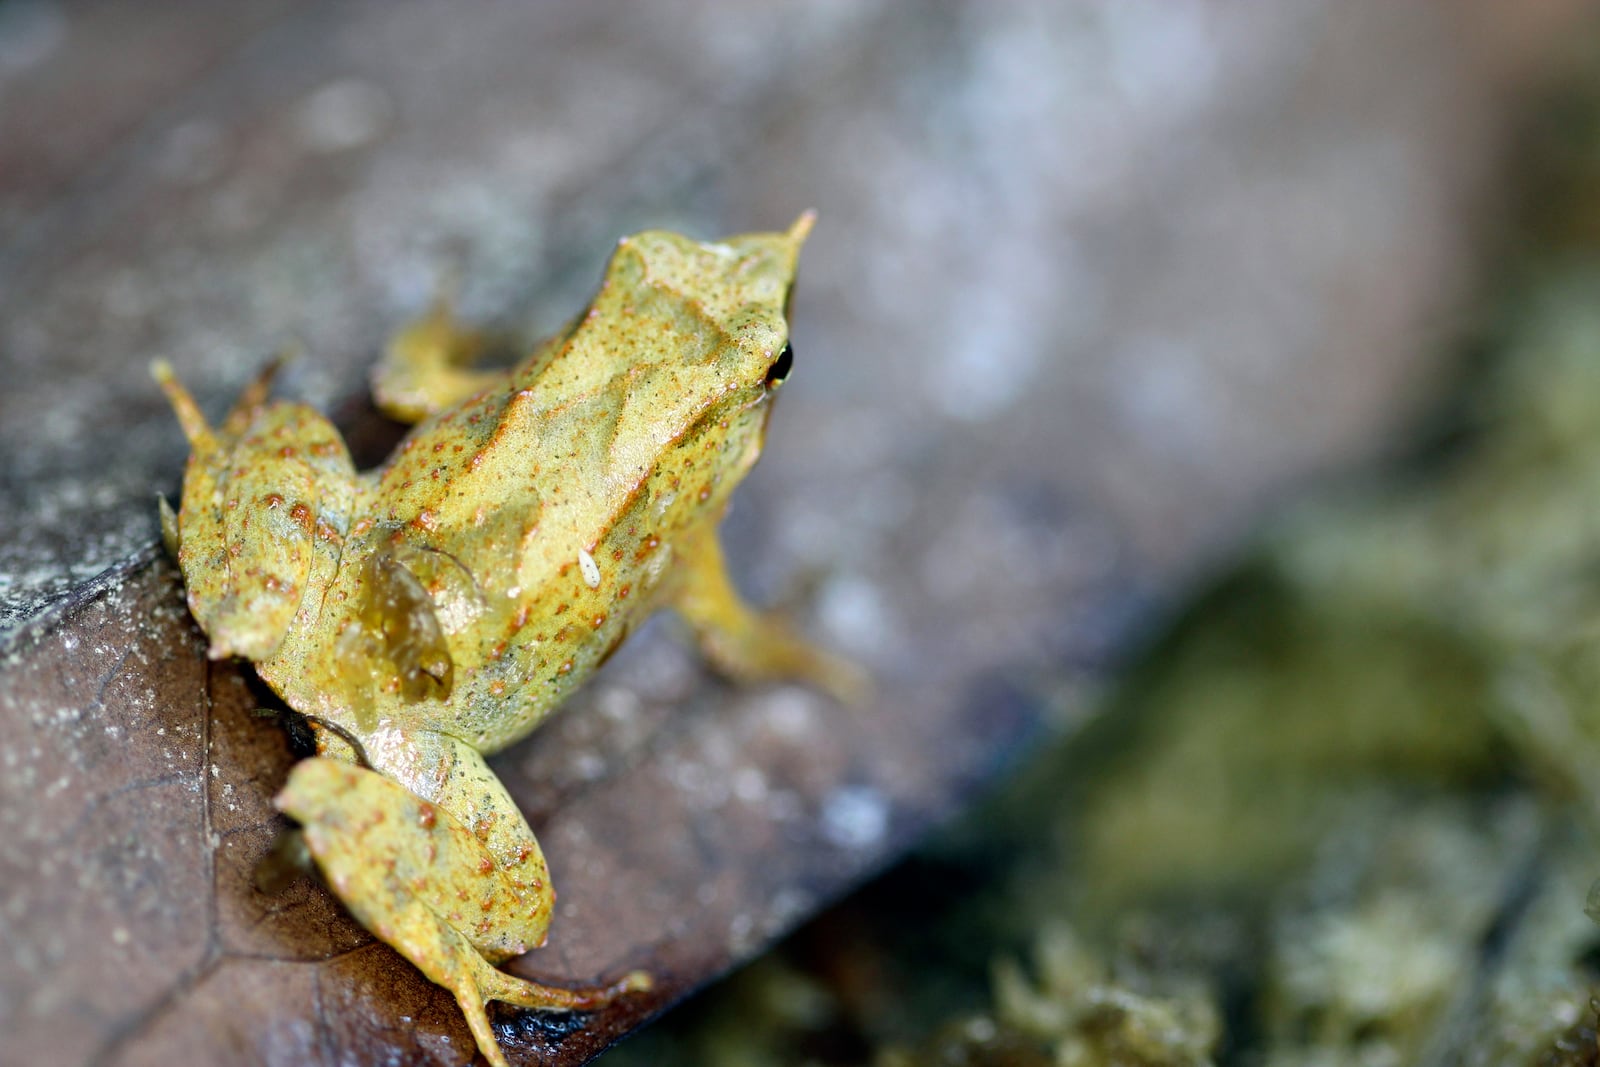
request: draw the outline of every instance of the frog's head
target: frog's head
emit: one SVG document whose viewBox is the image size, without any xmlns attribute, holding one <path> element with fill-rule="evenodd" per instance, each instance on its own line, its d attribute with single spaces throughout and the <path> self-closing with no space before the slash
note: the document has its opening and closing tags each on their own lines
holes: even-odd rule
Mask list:
<svg viewBox="0 0 1600 1067">
<path fill-rule="evenodd" d="M 681 394 L 712 405 L 741 407 L 764 400 L 786 377 L 794 358 L 789 343 L 787 313 L 799 252 L 814 223 L 815 213 L 807 210 L 787 231 L 744 234 L 705 244 L 667 231 L 646 231 L 621 240 L 597 305 L 613 304 L 622 312 L 617 320 L 655 332 L 649 361 L 671 370 Z"/>
<path fill-rule="evenodd" d="M 786 317 L 799 251 L 813 224 L 815 213 L 804 212 L 787 231 L 745 234 L 706 244 L 666 231 L 646 231 L 621 240 L 601 290 L 580 331 L 584 347 L 613 354 L 594 363 L 605 373 L 617 373 L 617 353 L 626 353 L 627 406 L 614 437 L 639 446 L 653 440 L 653 448 L 716 438 L 722 469 L 740 472 L 756 460 L 771 399 L 793 365 Z"/>
<path fill-rule="evenodd" d="M 718 261 L 709 286 L 719 299 L 715 310 L 708 309 L 712 318 L 720 314 L 731 345 L 727 357 L 732 376 L 764 398 L 781 386 L 792 366 L 793 352 L 789 337 L 788 317 L 800 251 L 815 222 L 816 212 L 809 210 L 801 214 L 786 232 L 744 234 L 716 244 L 697 246 L 703 250 L 714 250 Z"/>
</svg>

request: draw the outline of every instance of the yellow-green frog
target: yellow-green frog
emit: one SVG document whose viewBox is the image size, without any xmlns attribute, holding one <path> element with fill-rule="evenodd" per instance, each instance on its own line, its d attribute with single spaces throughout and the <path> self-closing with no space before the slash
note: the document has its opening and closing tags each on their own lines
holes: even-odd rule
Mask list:
<svg viewBox="0 0 1600 1067">
<path fill-rule="evenodd" d="M 621 240 L 590 308 L 509 372 L 470 369 L 479 340 L 456 326 L 445 305 L 397 337 L 373 382 L 380 407 L 417 425 L 380 469 L 357 474 L 338 431 L 309 406 L 268 399 L 270 372 L 250 386 L 220 426 L 213 429 L 164 363 L 154 369 L 192 446 L 178 514 L 163 506 L 163 530 L 183 569 L 191 611 L 209 636 L 211 657 L 244 656 L 283 699 L 317 726 L 319 756 L 297 763 L 276 805 L 303 825 L 304 842 L 333 890 L 368 929 L 454 993 L 487 1060 L 505 1064 L 484 1009 L 488 999 L 547 1010 L 589 1009 L 650 983 L 637 971 L 608 986 L 569 990 L 526 982 L 492 966 L 544 943 L 554 900 L 545 861 L 527 822 L 483 758 L 528 734 L 654 609 L 670 606 L 686 619 L 712 663 L 735 678 L 804 677 L 843 697 L 861 689 L 855 669 L 801 642 L 776 620 L 747 608 L 728 579 L 715 529 L 733 489 L 758 459 L 773 398 L 793 362 L 785 313 L 799 250 L 814 220 L 807 212 L 787 232 L 749 234 L 710 244 L 655 230 Z"/>
</svg>

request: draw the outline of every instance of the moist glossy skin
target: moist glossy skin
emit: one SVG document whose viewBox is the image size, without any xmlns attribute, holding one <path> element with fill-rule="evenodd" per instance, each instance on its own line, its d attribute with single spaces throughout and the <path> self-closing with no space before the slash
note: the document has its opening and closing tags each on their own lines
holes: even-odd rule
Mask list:
<svg viewBox="0 0 1600 1067">
<path fill-rule="evenodd" d="M 285 701 L 317 723 L 321 756 L 298 764 L 277 804 L 304 825 L 306 841 L 331 886 L 364 924 L 456 994 L 489 1061 L 504 1063 L 482 1008 L 487 998 L 547 1009 L 588 1008 L 649 982 L 637 972 L 606 988 L 556 990 L 509 977 L 489 966 L 543 943 L 553 898 L 543 857 L 524 819 L 481 758 L 530 732 L 649 612 L 666 605 L 681 612 L 717 666 L 738 677 L 804 676 L 843 696 L 860 689 L 859 675 L 744 606 L 727 578 L 714 531 L 731 491 L 759 457 L 772 396 L 791 365 L 785 309 L 799 249 L 812 223 L 807 213 L 788 232 L 744 235 L 709 245 L 657 231 L 621 241 L 594 302 L 574 323 L 509 372 L 479 372 L 461 366 L 480 346 L 440 308 L 397 338 L 373 382 L 381 407 L 419 423 L 382 468 L 358 475 L 336 430 L 309 407 L 267 399 L 269 374 L 250 387 L 221 426 L 212 430 L 167 367 L 155 369 L 192 444 L 180 512 L 162 518 L 186 579 L 190 606 L 211 640 L 211 656 L 246 656 Z"/>
</svg>

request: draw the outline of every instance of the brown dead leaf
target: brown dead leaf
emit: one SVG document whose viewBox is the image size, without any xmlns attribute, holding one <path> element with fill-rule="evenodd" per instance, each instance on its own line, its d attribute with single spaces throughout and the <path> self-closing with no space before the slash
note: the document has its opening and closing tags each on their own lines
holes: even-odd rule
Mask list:
<svg viewBox="0 0 1600 1067">
<path fill-rule="evenodd" d="M 4 737 L 0 805 L 8 824 L 0 881 L 8 889 L 0 935 L 9 956 L 0 983 L 9 1011 L 7 1062 L 130 1064 L 182 1062 L 316 1064 L 359 1062 L 460 1063 L 474 1052 L 471 1037 L 451 997 L 362 930 L 320 886 L 307 879 L 272 897 L 253 887 L 252 872 L 285 822 L 269 804 L 294 758 L 283 730 L 256 710 L 269 698 L 238 663 L 208 663 L 171 564 L 153 554 L 127 573 L 97 584 L 44 632 L 24 639 L 2 664 Z M 846 711 L 803 689 L 732 692 L 685 671 L 685 656 L 657 636 L 617 666 L 629 687 L 601 684 L 553 732 L 498 757 L 495 767 L 530 814 L 556 874 L 559 901 L 549 946 L 513 962 L 510 970 L 538 980 L 584 982 L 643 966 L 659 978 L 655 992 L 584 1017 L 500 1011 L 499 1040 L 515 1062 L 578 1064 L 648 1017 L 767 943 L 895 852 L 985 773 L 982 765 L 1036 727 L 1025 705 L 1004 701 L 939 724 L 917 709 Z"/>
</svg>

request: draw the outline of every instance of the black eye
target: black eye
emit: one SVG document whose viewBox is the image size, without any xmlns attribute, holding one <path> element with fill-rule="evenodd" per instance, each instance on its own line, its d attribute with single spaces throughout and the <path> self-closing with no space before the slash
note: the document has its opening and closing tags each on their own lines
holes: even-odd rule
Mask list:
<svg viewBox="0 0 1600 1067">
<path fill-rule="evenodd" d="M 793 355 L 792 344 L 786 344 L 779 356 L 769 369 L 766 378 L 766 385 L 770 388 L 782 383 L 788 375 L 792 367 L 793 361 Z"/>
</svg>

